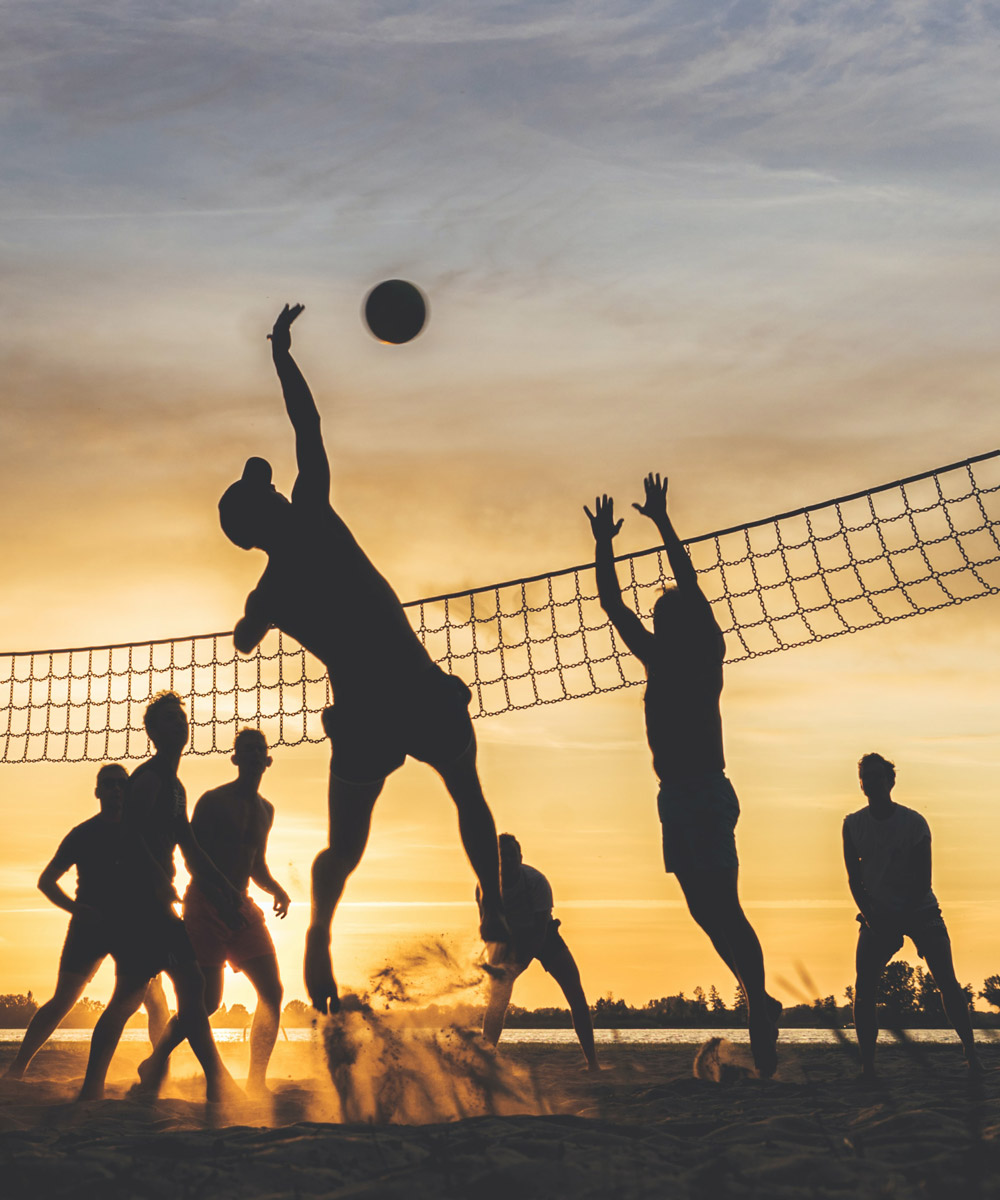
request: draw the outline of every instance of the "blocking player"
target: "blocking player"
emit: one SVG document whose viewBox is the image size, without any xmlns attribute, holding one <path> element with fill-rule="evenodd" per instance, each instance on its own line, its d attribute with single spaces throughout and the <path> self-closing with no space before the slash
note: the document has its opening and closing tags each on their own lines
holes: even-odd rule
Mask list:
<svg viewBox="0 0 1000 1200">
<path fill-rule="evenodd" d="M 627 647 L 642 662 L 648 676 L 644 699 L 647 736 L 659 782 L 658 811 L 661 822 L 664 868 L 676 876 L 692 915 L 740 983 L 748 1000 L 748 1025 L 754 1061 L 761 1077 L 770 1077 L 776 1069 L 777 1020 L 782 1005 L 767 994 L 761 945 L 743 910 L 738 895 L 738 860 L 734 836 L 740 804 L 725 771 L 720 705 L 725 641 L 686 551 L 666 511 L 667 481 L 652 473 L 644 479 L 645 503 L 632 506 L 657 526 L 675 581 L 654 603 L 652 632 L 623 601 L 611 545 L 623 522 L 614 518 L 612 497 L 597 497 L 593 514 L 585 507 L 596 541 L 596 575 L 600 603 Z"/>
</svg>

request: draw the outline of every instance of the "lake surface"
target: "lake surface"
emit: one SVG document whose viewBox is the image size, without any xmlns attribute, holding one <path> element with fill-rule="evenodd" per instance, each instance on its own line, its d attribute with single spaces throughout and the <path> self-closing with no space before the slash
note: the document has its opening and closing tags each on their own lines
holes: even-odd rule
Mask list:
<svg viewBox="0 0 1000 1200">
<path fill-rule="evenodd" d="M 595 1029 L 595 1041 L 600 1045 L 612 1044 L 633 1045 L 700 1045 L 712 1037 L 722 1037 L 735 1044 L 747 1044 L 747 1029 L 631 1029 Z M 551 1045 L 574 1044 L 577 1037 L 572 1029 L 505 1029 L 501 1038 L 505 1044 L 532 1044 Z M 830 1029 L 782 1028 L 780 1038 L 781 1043 L 795 1045 L 835 1045 L 839 1039 Z M 959 1043 L 955 1032 L 948 1030 L 919 1029 L 907 1031 L 907 1038 L 915 1042 L 934 1044 Z M 89 1029 L 58 1029 L 50 1040 L 55 1043 L 88 1043 L 93 1032 Z M 213 1029 L 214 1038 L 220 1043 L 242 1042 L 249 1032 L 238 1029 Z M 315 1031 L 307 1027 L 282 1030 L 282 1039 L 292 1042 L 309 1042 L 315 1035 Z M 25 1034 L 23 1029 L 0 1029 L 0 1044 L 19 1043 Z M 147 1042 L 145 1029 L 129 1029 L 124 1032 L 122 1040 L 128 1042 Z M 999 1040 L 997 1030 L 976 1030 L 977 1041 L 989 1042 Z M 891 1033 L 882 1030 L 879 1039 L 881 1043 L 891 1043 L 896 1040 Z M 853 1043 L 854 1030 L 839 1031 Z"/>
</svg>

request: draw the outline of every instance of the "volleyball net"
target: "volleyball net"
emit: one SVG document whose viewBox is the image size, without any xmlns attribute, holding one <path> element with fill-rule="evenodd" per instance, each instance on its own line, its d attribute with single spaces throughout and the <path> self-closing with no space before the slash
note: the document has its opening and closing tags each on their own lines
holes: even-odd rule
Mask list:
<svg viewBox="0 0 1000 1200">
<path fill-rule="evenodd" d="M 998 450 L 869 490 L 691 539 L 685 544 L 726 639 L 728 663 L 771 654 L 983 597 L 1000 591 L 1000 454 Z M 151 696 L 169 688 L 185 698 L 191 725 L 190 754 L 230 753 L 237 728 L 261 727 L 272 746 L 324 741 L 319 714 L 333 699 L 323 666 L 291 639 L 274 630 L 249 657 L 237 656 L 230 631 L 131 644 L 0 654 L 0 763 L 130 760 L 150 753 L 141 718 Z M 644 671 L 618 638 L 598 603 L 592 563 L 542 575 L 410 602 L 405 606 L 416 632 L 435 661 L 470 684 L 474 718 L 613 691 L 643 682 Z M 616 559 L 624 599 L 645 619 L 671 574 L 664 550 L 654 548 Z"/>
</svg>

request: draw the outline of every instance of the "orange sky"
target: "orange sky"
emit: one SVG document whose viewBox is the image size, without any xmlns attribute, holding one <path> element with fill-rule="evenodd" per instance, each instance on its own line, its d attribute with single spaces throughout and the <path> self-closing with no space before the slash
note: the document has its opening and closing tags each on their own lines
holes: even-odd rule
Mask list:
<svg viewBox="0 0 1000 1200">
<path fill-rule="evenodd" d="M 793 24 L 778 3 L 715 14 L 611 4 L 586 17 L 564 4 L 484 15 L 444 1 L 339 15 L 297 0 L 175 22 L 137 1 L 92 21 L 58 3 L 43 28 L 20 0 L 3 13 L 5 176 L 0 183 L 0 303 L 3 319 L 1 650 L 176 636 L 231 627 L 263 564 L 223 539 L 214 505 L 249 453 L 268 455 L 280 486 L 291 486 L 292 448 L 263 335 L 285 300 L 306 302 L 294 349 L 319 401 L 334 470 L 334 503 L 404 599 L 560 568 L 592 556 L 583 503 L 608 490 L 625 510 L 649 469 L 670 474 L 673 516 L 683 537 L 755 519 L 994 448 L 1000 364 L 996 343 L 996 39 L 991 30 L 875 17 L 860 31 L 844 5 L 806 5 Z M 996 758 L 997 600 L 989 600 L 729 668 L 723 708 L 730 774 L 741 798 L 742 891 L 774 977 L 794 981 L 801 963 L 825 994 L 850 982 L 855 926 L 840 859 L 840 820 L 860 802 L 853 763 L 870 748 L 896 759 L 900 800 L 925 812 L 935 835 L 935 878 L 964 982 L 992 975 Z M 498 821 L 553 882 L 558 913 L 592 999 L 609 990 L 632 1001 L 729 981 L 660 869 L 655 794 L 637 690 L 479 722 L 483 778 Z M 369 850 L 336 924 L 334 958 L 343 981 L 360 985 L 401 940 L 446 932 L 474 953 L 472 882 L 445 793 L 426 769 L 411 763 L 385 789 Z M 49 988 L 65 921 L 33 888 L 63 832 L 92 812 L 93 765 L 0 767 L 2 991 Z M 278 808 L 270 861 L 296 902 L 276 937 L 288 996 L 297 996 L 309 863 L 324 833 L 325 767 L 323 748 L 278 751 L 263 790 Z M 368 287 L 388 276 L 412 277 L 430 296 L 431 323 L 413 345 L 390 351 L 366 335 L 357 314 Z M 184 763 L 190 801 L 231 770 L 225 757 Z M 552 983 L 536 967 L 518 984 L 517 1004 L 555 1003 Z M 648 546 L 652 528 L 631 513 L 619 550 Z M 225 999 L 250 999 L 238 980 Z"/>
</svg>

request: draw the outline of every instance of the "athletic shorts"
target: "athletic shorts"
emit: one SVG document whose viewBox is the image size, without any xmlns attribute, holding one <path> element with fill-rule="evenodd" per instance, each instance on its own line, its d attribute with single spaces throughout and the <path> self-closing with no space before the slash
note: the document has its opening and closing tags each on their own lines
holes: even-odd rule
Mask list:
<svg viewBox="0 0 1000 1200">
<path fill-rule="evenodd" d="M 89 982 L 105 957 L 111 953 L 111 935 L 107 924 L 97 915 L 83 917 L 73 916 L 70 920 L 60 958 L 59 971 L 85 976 Z"/>
<path fill-rule="evenodd" d="M 739 868 L 735 840 L 735 829 L 740 813 L 739 802 L 731 783 L 721 770 L 693 776 L 668 778 L 661 781 L 658 797 L 658 812 L 662 828 L 662 844 L 664 868 L 669 873 L 703 870 L 725 870 Z"/>
<path fill-rule="evenodd" d="M 232 930 L 200 889 L 189 886 L 184 898 L 184 924 L 199 965 L 204 968 L 222 968 L 227 961 L 235 970 L 240 971 L 245 963 L 253 959 L 266 956 L 275 957 L 275 949 L 266 925 L 264 913 L 248 895 L 243 895 L 239 911 L 246 923 L 238 930 Z"/>
<path fill-rule="evenodd" d="M 569 953 L 568 949 L 559 932 L 560 921 L 553 918 L 548 927 L 542 944 L 535 953 L 520 945 L 516 929 L 514 930 L 513 951 L 512 957 L 518 965 L 526 968 L 536 958 L 542 967 L 550 974 L 553 965 L 564 952 Z"/>
<path fill-rule="evenodd" d="M 151 979 L 165 969 L 168 973 L 173 969 L 195 962 L 194 952 L 182 921 L 172 910 L 141 908 L 110 923 L 111 951 L 119 976 L 125 975 L 133 979 Z"/>
<path fill-rule="evenodd" d="M 460 757 L 474 739 L 468 709 L 472 694 L 463 681 L 434 665 L 403 682 L 386 681 L 385 690 L 378 698 L 345 697 L 323 711 L 323 727 L 332 744 L 331 775 L 346 782 L 369 783 L 382 780 L 402 765 L 408 755 L 438 768 L 446 767 Z"/>
<path fill-rule="evenodd" d="M 864 917 L 859 913 L 856 918 L 860 925 L 857 953 L 859 958 L 882 959 L 882 965 L 886 965 L 903 946 L 905 937 L 910 937 L 920 957 L 926 961 L 928 953 L 950 948 L 950 937 L 939 907 L 936 907 L 914 917 L 905 918 L 898 926 L 887 923 L 878 923 L 874 929 L 867 924 Z"/>
</svg>

